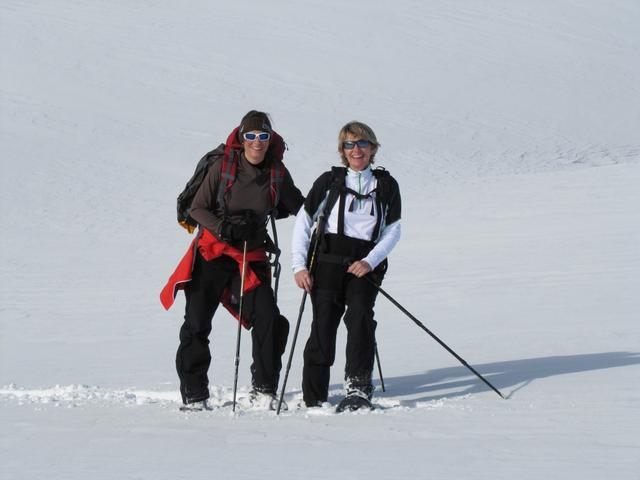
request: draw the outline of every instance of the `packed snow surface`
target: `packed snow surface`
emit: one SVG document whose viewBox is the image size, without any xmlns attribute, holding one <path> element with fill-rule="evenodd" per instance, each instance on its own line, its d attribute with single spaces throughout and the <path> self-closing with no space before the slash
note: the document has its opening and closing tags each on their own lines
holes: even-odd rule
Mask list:
<svg viewBox="0 0 640 480">
<path fill-rule="evenodd" d="M 640 479 L 640 3 L 635 0 L 396 1 L 224 2 L 5 0 L 0 5 L 0 127 L 2 232 L 0 283 L 0 478 L 13 479 L 439 479 Z M 342 326 L 328 405 L 313 411 L 300 407 L 301 353 L 310 325 L 310 306 L 305 311 L 286 394 L 289 410 L 280 414 L 248 408 L 250 341 L 246 331 L 242 341 L 238 411 L 231 411 L 236 324 L 222 308 L 213 319 L 211 380 L 212 412 L 181 413 L 174 359 L 184 302 L 181 294 L 171 312 L 163 311 L 157 294 L 192 239 L 175 222 L 175 199 L 201 156 L 222 142 L 247 110 L 267 110 L 289 146 L 284 161 L 305 193 L 319 174 L 338 162 L 336 139 L 340 126 L 354 118 L 372 125 L 382 145 L 375 162 L 391 171 L 402 188 L 404 236 L 393 253 L 383 288 L 503 393 L 504 401 L 381 295 L 376 304 L 378 344 L 386 391 L 376 373 L 375 411 L 335 414 L 332 407 L 340 400 L 345 332 Z M 279 294 L 280 309 L 294 324 L 302 298 L 289 273 L 291 219 L 279 222 L 284 271 Z"/>
</svg>

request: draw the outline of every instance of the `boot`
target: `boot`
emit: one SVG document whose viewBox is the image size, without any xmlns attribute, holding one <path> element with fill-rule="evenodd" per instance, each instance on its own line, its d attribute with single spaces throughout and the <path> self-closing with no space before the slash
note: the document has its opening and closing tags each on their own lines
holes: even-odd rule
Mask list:
<svg viewBox="0 0 640 480">
<path fill-rule="evenodd" d="M 374 408 L 371 402 L 371 400 L 374 389 L 370 379 L 360 378 L 346 378 L 345 383 L 346 397 L 340 402 L 336 408 L 336 412 L 340 413 L 344 411 L 355 411 L 363 408 L 371 410 Z"/>
</svg>

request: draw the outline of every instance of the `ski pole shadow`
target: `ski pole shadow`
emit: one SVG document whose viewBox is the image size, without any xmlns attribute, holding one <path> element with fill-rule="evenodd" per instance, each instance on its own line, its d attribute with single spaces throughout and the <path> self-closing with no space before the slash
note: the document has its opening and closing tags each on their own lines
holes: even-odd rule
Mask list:
<svg viewBox="0 0 640 480">
<path fill-rule="evenodd" d="M 621 367 L 640 364 L 640 353 L 630 352 L 608 352 L 602 353 L 556 356 L 515 360 L 475 365 L 469 364 L 475 369 L 502 393 L 508 399 L 535 380 L 559 375 Z M 376 386 L 376 397 L 410 397 L 399 401 L 404 406 L 414 406 L 419 402 L 431 401 L 443 398 L 453 398 L 491 390 L 483 382 L 464 366 L 460 366 L 437 369 L 414 375 L 385 378 L 386 393 L 381 391 L 379 379 L 373 381 Z"/>
</svg>

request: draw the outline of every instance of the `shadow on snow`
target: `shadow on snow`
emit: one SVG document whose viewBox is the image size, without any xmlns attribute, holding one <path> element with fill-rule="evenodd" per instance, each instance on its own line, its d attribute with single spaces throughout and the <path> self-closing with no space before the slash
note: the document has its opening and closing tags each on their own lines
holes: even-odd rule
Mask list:
<svg viewBox="0 0 640 480">
<path fill-rule="evenodd" d="M 640 364 L 640 353 L 625 352 L 600 353 L 534 358 L 474 365 L 470 365 L 500 391 L 507 399 L 512 397 L 515 393 L 537 379 L 567 374 L 634 365 Z M 375 397 L 382 398 L 407 396 L 411 399 L 401 400 L 403 406 L 413 406 L 418 402 L 431 401 L 443 398 L 453 398 L 485 391 L 495 395 L 483 382 L 464 366 L 460 366 L 431 370 L 425 373 L 406 376 L 385 378 L 386 393 L 382 391 L 379 379 L 374 379 L 376 390 Z M 342 387 L 339 385 L 332 385 L 332 389 Z M 453 389 L 445 393 L 435 393 Z M 377 374 L 376 368 L 373 376 Z"/>
</svg>

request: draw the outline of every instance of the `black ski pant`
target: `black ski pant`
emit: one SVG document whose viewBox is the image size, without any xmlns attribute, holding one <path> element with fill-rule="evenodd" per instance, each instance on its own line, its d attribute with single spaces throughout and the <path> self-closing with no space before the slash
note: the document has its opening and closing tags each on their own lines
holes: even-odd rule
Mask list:
<svg viewBox="0 0 640 480">
<path fill-rule="evenodd" d="M 337 331 L 342 315 L 347 329 L 345 381 L 363 390 L 372 391 L 371 378 L 374 363 L 375 347 L 375 333 L 376 325 L 373 308 L 378 291 L 365 278 L 358 278 L 346 272 L 346 268 L 341 268 L 342 274 L 333 266 L 319 264 L 315 275 L 316 285 L 311 295 L 313 310 L 313 317 L 310 336 L 305 346 L 302 389 L 304 402 L 309 406 L 314 406 L 321 402 L 327 401 L 331 367 L 335 359 Z"/>
<path fill-rule="evenodd" d="M 238 262 L 224 255 L 210 261 L 205 260 L 197 252 L 191 281 L 185 289 L 186 303 L 184 322 L 180 330 L 180 342 L 176 356 L 176 366 L 180 382 L 180 387 L 183 403 L 191 403 L 209 398 L 208 386 L 209 382 L 207 373 L 211 362 L 211 355 L 209 347 L 209 336 L 212 329 L 212 319 L 218 307 L 224 290 L 230 288 L 233 296 L 238 299 L 241 281 Z M 253 387 L 261 391 L 270 392 L 276 391 L 289 329 L 288 321 L 279 312 L 269 280 L 269 264 L 261 262 L 253 262 L 249 264 L 261 281 L 260 285 L 243 296 L 243 306 L 242 317 L 251 323 L 252 351 L 252 361 L 251 370 Z"/>
</svg>

